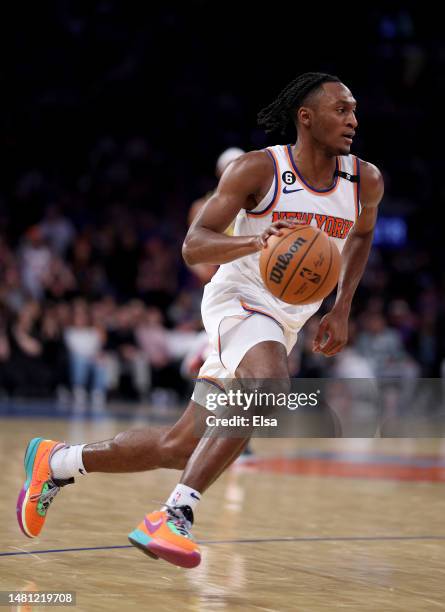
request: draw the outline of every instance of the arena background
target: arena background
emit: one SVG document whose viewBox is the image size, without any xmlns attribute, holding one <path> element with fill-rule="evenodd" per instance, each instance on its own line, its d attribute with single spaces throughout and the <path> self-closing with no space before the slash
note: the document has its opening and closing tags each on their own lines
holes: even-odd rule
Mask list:
<svg viewBox="0 0 445 612">
<path fill-rule="evenodd" d="M 19 2 L 1 9 L 0 28 L 0 470 L 0 605 L 7 590 L 77 592 L 76 610 L 214 610 L 329 611 L 341 607 L 365 612 L 438 609 L 443 607 L 443 531 L 445 466 L 442 405 L 433 413 L 430 400 L 443 394 L 445 345 L 443 212 L 445 152 L 442 147 L 445 61 L 443 22 L 427 3 L 381 3 L 342 5 L 200 1 L 140 4 L 135 2 L 55 0 L 37 4 Z M 343 430 L 343 438 L 335 439 L 336 425 L 309 436 L 253 440 L 249 450 L 204 495 L 192 530 L 202 546 L 203 560 L 197 569 L 186 571 L 160 561 L 155 563 L 127 544 L 126 533 L 170 494 L 180 473 L 166 469 L 134 474 L 88 474 L 64 489 L 51 508 L 45 529 L 40 538 L 28 541 L 19 530 L 14 509 L 23 478 L 23 455 L 28 441 L 37 435 L 74 444 L 112 438 L 122 430 L 177 419 L 188 400 L 203 346 L 200 312 L 202 284 L 181 260 L 190 204 L 216 187 L 215 162 L 222 151 L 234 146 L 249 150 L 295 139 L 295 134 L 266 136 L 256 125 L 256 116 L 294 76 L 307 71 L 325 71 L 340 76 L 358 100 L 359 127 L 352 152 L 380 167 L 386 187 L 369 264 L 354 301 L 348 348 L 331 360 L 310 350 L 319 319 L 332 303 L 332 295 L 302 332 L 290 360 L 291 374 L 303 378 L 324 377 L 343 415 L 359 415 L 361 431 Z M 386 385 L 389 414 L 397 426 L 384 430 L 368 420 L 369 397 L 349 392 L 337 379 L 404 380 L 397 398 L 392 383 Z M 408 437 L 403 437 L 408 403 L 421 389 L 420 417 L 427 415 L 428 434 L 417 414 Z M 14 610 L 36 609 L 19 603 Z"/>
<path fill-rule="evenodd" d="M 187 212 L 192 202 L 215 186 L 214 165 L 219 154 L 230 145 L 253 150 L 272 143 L 292 141 L 295 134 L 266 136 L 256 125 L 256 114 L 298 73 L 314 69 L 336 74 L 350 87 L 358 101 L 359 129 L 353 152 L 381 167 L 387 185 L 370 262 L 354 301 L 349 357 L 361 354 L 363 369 L 349 370 L 350 359 L 325 360 L 307 350 L 310 342 L 301 336 L 292 373 L 306 375 L 368 376 L 369 368 L 377 376 L 440 376 L 443 353 L 443 249 L 441 214 L 443 152 L 439 138 L 445 51 L 439 25 L 419 7 L 392 9 L 368 8 L 361 16 L 333 11 L 320 18 L 288 5 L 261 13 L 252 3 L 211 5 L 205 2 L 146 7 L 110 1 L 93 3 L 65 1 L 27 8 L 26 20 L 18 8 L 2 20 L 2 87 L 0 143 L 0 386 L 4 397 L 52 397 L 69 404 L 73 385 L 72 342 L 67 349 L 67 328 L 77 328 L 91 360 L 87 368 L 108 399 L 141 400 L 177 403 L 185 398 L 191 382 L 181 362 L 200 328 L 200 284 L 182 262 L 180 248 L 187 228 Z M 305 332 L 306 339 L 317 328 L 314 322 Z"/>
</svg>

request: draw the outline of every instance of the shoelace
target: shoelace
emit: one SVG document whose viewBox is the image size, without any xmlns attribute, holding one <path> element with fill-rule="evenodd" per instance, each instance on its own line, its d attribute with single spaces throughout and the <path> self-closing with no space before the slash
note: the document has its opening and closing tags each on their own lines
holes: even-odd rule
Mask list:
<svg viewBox="0 0 445 612">
<path fill-rule="evenodd" d="M 166 509 L 169 516 L 169 521 L 173 522 L 179 533 L 185 537 L 191 538 L 191 534 L 189 532 L 192 526 L 191 522 L 187 520 L 179 507 L 167 505 L 166 503 L 163 504 Z"/>
<path fill-rule="evenodd" d="M 29 497 L 30 501 L 35 501 L 40 502 L 45 510 L 46 511 L 59 491 L 61 487 L 57 485 L 50 479 L 47 481 L 49 489 L 43 493 L 38 493 Z"/>
</svg>

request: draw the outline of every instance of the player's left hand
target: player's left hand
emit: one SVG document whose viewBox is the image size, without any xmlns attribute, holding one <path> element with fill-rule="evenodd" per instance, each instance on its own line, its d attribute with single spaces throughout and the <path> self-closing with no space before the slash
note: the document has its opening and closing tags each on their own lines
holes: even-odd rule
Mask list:
<svg viewBox="0 0 445 612">
<path fill-rule="evenodd" d="M 333 356 L 342 350 L 347 343 L 348 339 L 348 317 L 332 310 L 321 319 L 318 331 L 313 343 L 313 352 L 320 352 L 329 357 Z"/>
</svg>

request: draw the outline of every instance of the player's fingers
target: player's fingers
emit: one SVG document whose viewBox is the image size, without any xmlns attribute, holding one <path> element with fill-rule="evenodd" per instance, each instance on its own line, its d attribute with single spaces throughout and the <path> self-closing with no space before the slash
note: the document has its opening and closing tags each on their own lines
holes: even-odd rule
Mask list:
<svg viewBox="0 0 445 612">
<path fill-rule="evenodd" d="M 319 328 L 315 337 L 313 341 L 313 349 L 316 353 L 320 348 L 321 342 L 322 342 L 325 334 L 327 330 L 327 324 L 323 322 L 321 322 L 319 326 Z"/>
<path fill-rule="evenodd" d="M 323 342 L 320 345 L 320 349 L 324 354 L 328 354 L 337 344 L 337 340 L 333 335 L 329 334 L 328 338 Z"/>
<path fill-rule="evenodd" d="M 344 347 L 346 344 L 346 342 L 342 341 L 338 341 L 329 351 L 325 353 L 327 357 L 333 356 L 340 352 Z"/>
<path fill-rule="evenodd" d="M 341 349 L 340 345 L 329 352 L 322 351 L 323 355 L 328 358 L 335 356 Z"/>
<path fill-rule="evenodd" d="M 321 349 L 324 355 L 329 357 L 334 355 L 339 352 L 344 345 L 342 341 L 336 340 L 332 341 L 328 341 L 325 345 L 321 347 Z"/>
<path fill-rule="evenodd" d="M 264 231 L 262 235 L 261 235 L 266 243 L 268 238 L 272 235 L 281 236 L 283 235 L 281 229 L 286 228 L 293 228 L 298 224 L 293 220 L 281 220 L 275 222 Z"/>
<path fill-rule="evenodd" d="M 282 227 L 291 228 L 296 227 L 294 226 L 298 224 L 293 220 L 282 220 L 275 222 L 273 225 L 276 227 Z"/>
<path fill-rule="evenodd" d="M 269 233 L 274 235 L 281 236 L 282 234 L 281 229 L 273 226 L 271 226 L 268 231 Z"/>
<path fill-rule="evenodd" d="M 264 233 L 259 235 L 257 238 L 257 240 L 261 248 L 265 248 L 267 245 L 267 235 L 265 231 Z"/>
</svg>

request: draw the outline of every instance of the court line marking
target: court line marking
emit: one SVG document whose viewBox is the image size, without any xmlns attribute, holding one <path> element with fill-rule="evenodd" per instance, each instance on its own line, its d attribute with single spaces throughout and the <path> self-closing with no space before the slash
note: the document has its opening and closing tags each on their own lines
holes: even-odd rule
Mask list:
<svg viewBox="0 0 445 612">
<path fill-rule="evenodd" d="M 206 540 L 198 541 L 198 543 L 204 546 L 225 544 L 268 543 L 291 542 L 367 542 L 402 541 L 418 541 L 445 540 L 445 535 L 424 535 L 420 536 L 368 536 L 310 537 L 298 537 L 294 536 L 270 538 L 230 539 L 226 540 Z M 15 556 L 69 552 L 75 552 L 99 550 L 126 549 L 135 548 L 131 545 L 116 545 L 110 546 L 87 547 L 37 550 L 9 552 L 0 552 L 0 557 Z"/>
</svg>

